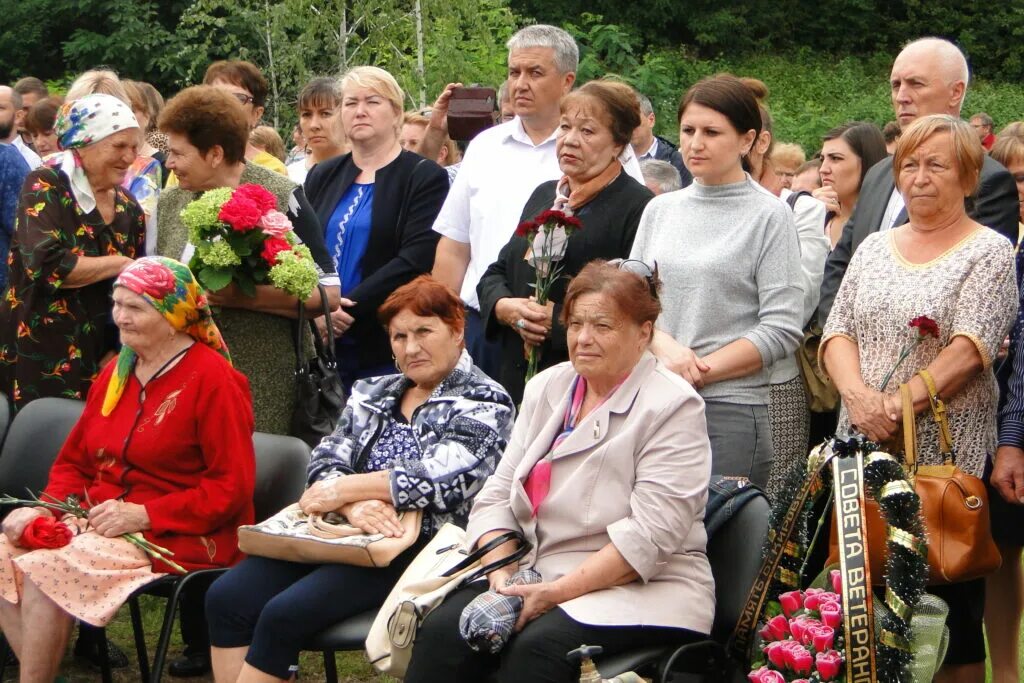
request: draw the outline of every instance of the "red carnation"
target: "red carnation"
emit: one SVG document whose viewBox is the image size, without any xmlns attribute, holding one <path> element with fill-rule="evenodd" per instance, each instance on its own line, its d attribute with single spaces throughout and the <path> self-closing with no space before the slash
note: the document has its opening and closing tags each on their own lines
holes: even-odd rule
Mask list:
<svg viewBox="0 0 1024 683">
<path fill-rule="evenodd" d="M 552 222 L 560 224 L 565 224 L 566 219 L 568 218 L 564 212 L 550 209 L 544 211 L 536 217 L 535 221 L 539 224 L 545 224 L 549 222 Z"/>
<path fill-rule="evenodd" d="M 293 246 L 285 239 L 274 237 L 268 237 L 264 242 L 262 247 L 261 256 L 268 265 L 272 267 L 277 264 L 277 258 L 279 253 L 291 251 Z"/>
<path fill-rule="evenodd" d="M 41 516 L 34 519 L 24 530 L 19 540 L 21 546 L 30 549 L 54 549 L 68 545 L 71 541 L 73 534 L 67 525 L 49 516 Z"/>
<path fill-rule="evenodd" d="M 530 237 L 539 228 L 538 224 L 533 221 L 528 220 L 522 222 L 518 225 L 514 234 L 521 237 Z"/>
<path fill-rule="evenodd" d="M 919 337 L 924 337 L 931 336 L 935 338 L 939 338 L 940 332 L 938 324 L 933 320 L 926 316 L 917 316 L 909 322 L 909 327 L 913 328 L 917 328 Z"/>
<path fill-rule="evenodd" d="M 277 199 L 273 194 L 263 187 L 259 185 L 249 183 L 239 186 L 232 195 L 234 197 L 243 197 L 252 201 L 259 207 L 260 213 L 262 215 L 269 211 L 277 209 Z"/>
<path fill-rule="evenodd" d="M 237 232 L 246 232 L 255 228 L 263 214 L 256 202 L 244 196 L 239 196 L 237 192 L 222 206 L 217 219 L 228 224 Z"/>
</svg>

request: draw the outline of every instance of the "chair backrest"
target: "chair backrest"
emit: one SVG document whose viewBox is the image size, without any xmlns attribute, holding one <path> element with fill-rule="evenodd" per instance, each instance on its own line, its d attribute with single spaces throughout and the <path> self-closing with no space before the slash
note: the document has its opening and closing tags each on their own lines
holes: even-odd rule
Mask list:
<svg viewBox="0 0 1024 683">
<path fill-rule="evenodd" d="M 714 640 L 724 644 L 732 633 L 745 604 L 748 594 L 762 564 L 762 547 L 769 528 L 770 507 L 764 495 L 759 495 L 746 501 L 716 533 L 709 542 L 707 552 L 715 582 L 716 600 L 716 613 L 711 635 Z"/>
<path fill-rule="evenodd" d="M 254 497 L 255 517 L 257 522 L 265 520 L 285 507 L 298 501 L 305 489 L 306 473 L 310 457 L 310 449 L 306 443 L 297 438 L 256 432 L 254 436 L 254 441 L 256 460 L 256 481 Z"/>
<path fill-rule="evenodd" d="M 84 402 L 70 399 L 48 397 L 32 401 L 20 410 L 12 421 L 0 453 L 0 493 L 24 498 L 27 489 L 37 493 L 45 487 L 51 467 L 68 436 L 80 417 L 84 408 Z"/>
</svg>

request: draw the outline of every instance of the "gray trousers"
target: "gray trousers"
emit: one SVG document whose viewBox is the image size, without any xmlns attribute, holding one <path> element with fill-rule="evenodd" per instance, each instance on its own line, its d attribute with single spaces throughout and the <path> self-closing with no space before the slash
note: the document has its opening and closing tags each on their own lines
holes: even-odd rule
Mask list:
<svg viewBox="0 0 1024 683">
<path fill-rule="evenodd" d="M 767 484 L 773 458 L 771 431 L 767 406 L 730 403 L 711 400 L 705 402 L 705 412 L 712 453 L 712 473 L 726 476 L 745 477 L 763 489 Z"/>
</svg>

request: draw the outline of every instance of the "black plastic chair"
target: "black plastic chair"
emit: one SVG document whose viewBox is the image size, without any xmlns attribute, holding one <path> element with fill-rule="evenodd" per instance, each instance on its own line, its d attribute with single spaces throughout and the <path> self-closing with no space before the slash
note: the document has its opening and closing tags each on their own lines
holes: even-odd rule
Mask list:
<svg viewBox="0 0 1024 683">
<path fill-rule="evenodd" d="M 191 585 L 204 592 L 213 581 L 228 570 L 219 568 L 193 571 L 185 575 L 167 575 L 137 590 L 128 600 L 140 672 L 140 680 L 158 682 L 162 677 L 177 612 L 183 591 Z M 256 433 L 254 437 L 256 460 L 256 476 L 254 496 L 255 520 L 262 521 L 298 500 L 304 490 L 310 449 L 304 442 L 293 437 Z M 138 598 L 144 594 L 168 599 L 151 671 Z"/>
<path fill-rule="evenodd" d="M 726 645 L 743 608 L 748 593 L 761 566 L 761 549 L 768 532 L 770 507 L 764 495 L 758 495 L 741 507 L 734 516 L 721 527 L 709 543 L 707 553 L 716 585 L 716 614 L 710 639 L 678 647 L 647 647 L 620 654 L 596 657 L 595 661 L 603 678 L 610 678 L 629 671 L 649 671 L 657 681 L 667 681 L 670 674 L 677 673 L 695 674 L 716 681 L 725 681 L 737 666 L 727 655 Z M 362 650 L 377 611 L 370 611 L 344 621 L 320 633 L 305 649 L 323 652 L 326 683 L 338 683 L 335 656 L 337 652 Z"/>
</svg>

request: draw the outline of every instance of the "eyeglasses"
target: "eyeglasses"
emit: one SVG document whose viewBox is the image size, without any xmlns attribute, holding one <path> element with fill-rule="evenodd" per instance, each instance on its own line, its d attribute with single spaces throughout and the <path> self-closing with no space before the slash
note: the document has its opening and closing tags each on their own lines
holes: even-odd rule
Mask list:
<svg viewBox="0 0 1024 683">
<path fill-rule="evenodd" d="M 653 269 L 643 261 L 635 259 L 614 259 L 607 262 L 611 265 L 615 266 L 619 269 L 644 278 L 648 285 L 651 296 L 656 300 L 659 299 L 657 290 L 658 282 L 658 274 L 657 263 L 655 262 Z"/>
<path fill-rule="evenodd" d="M 242 93 L 234 92 L 229 93 L 238 100 L 243 106 L 247 104 L 254 103 L 254 98 L 250 95 Z"/>
</svg>

